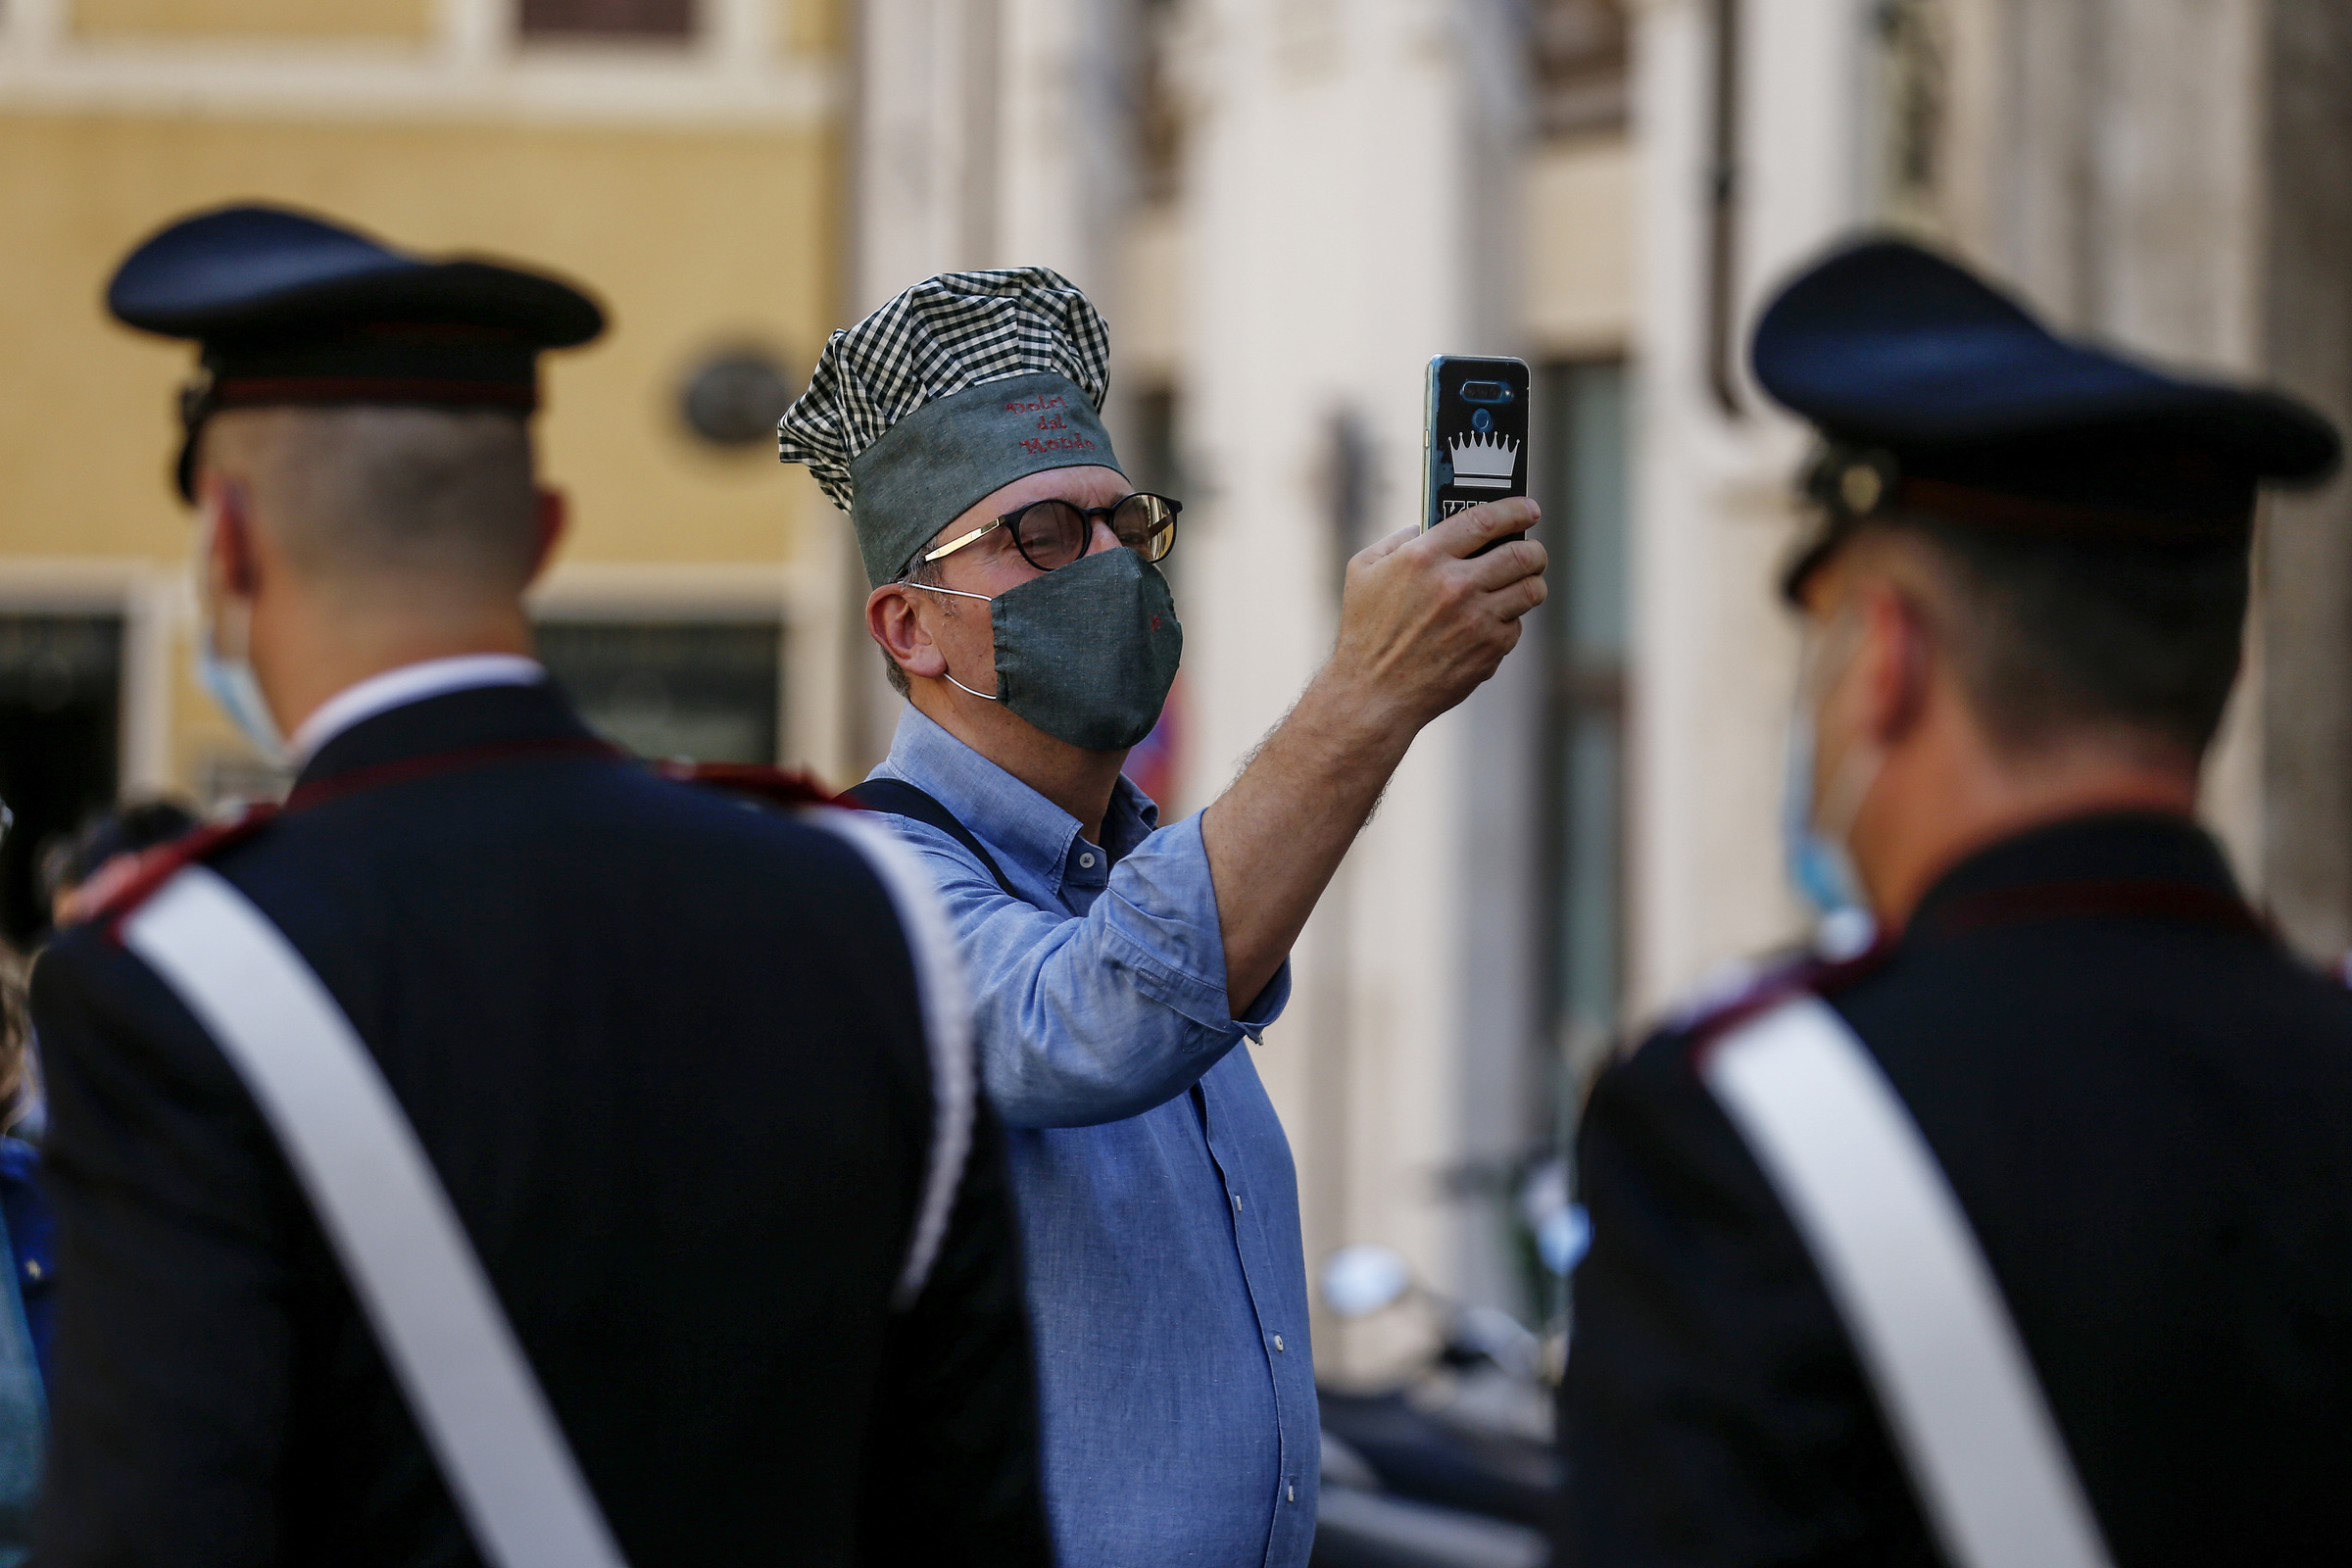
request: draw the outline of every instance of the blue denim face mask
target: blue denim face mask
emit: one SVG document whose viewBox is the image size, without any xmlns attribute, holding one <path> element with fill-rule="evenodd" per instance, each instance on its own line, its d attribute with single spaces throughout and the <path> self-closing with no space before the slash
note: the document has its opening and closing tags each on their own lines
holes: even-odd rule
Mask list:
<svg viewBox="0 0 2352 1568">
<path fill-rule="evenodd" d="M 1158 721 L 1182 657 L 1182 631 L 1163 573 L 1132 549 L 1115 548 L 1089 555 L 994 597 L 914 584 L 990 604 L 997 685 L 995 694 L 975 690 L 949 673 L 950 682 L 973 696 L 1004 703 L 1005 707 L 1055 739 L 1087 750 L 1122 750 L 1140 743 Z"/>
</svg>

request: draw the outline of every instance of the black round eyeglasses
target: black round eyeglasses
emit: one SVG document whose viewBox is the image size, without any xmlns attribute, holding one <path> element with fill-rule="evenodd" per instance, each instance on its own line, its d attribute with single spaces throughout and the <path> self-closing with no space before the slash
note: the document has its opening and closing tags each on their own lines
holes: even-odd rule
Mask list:
<svg viewBox="0 0 2352 1568">
<path fill-rule="evenodd" d="M 1134 492 L 1111 507 L 1087 509 L 1067 500 L 1048 499 L 1017 509 L 917 557 L 923 563 L 935 562 L 972 544 L 999 528 L 1006 528 L 1018 552 L 1032 566 L 1046 572 L 1070 564 L 1087 553 L 1095 522 L 1104 518 L 1120 544 L 1155 564 L 1165 559 L 1172 549 L 1182 503 L 1161 495 Z"/>
</svg>

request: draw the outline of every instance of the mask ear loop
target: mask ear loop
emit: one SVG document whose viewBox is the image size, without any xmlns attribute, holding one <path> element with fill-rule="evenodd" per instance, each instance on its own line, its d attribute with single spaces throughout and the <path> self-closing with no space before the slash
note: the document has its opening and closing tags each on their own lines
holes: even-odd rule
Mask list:
<svg viewBox="0 0 2352 1568">
<path fill-rule="evenodd" d="M 984 603 L 993 602 L 993 597 L 902 579 L 899 586 L 916 588 L 931 592 L 974 599 Z M 981 700 L 997 702 L 1002 700 L 1000 696 L 977 692 L 956 679 L 952 673 L 943 671 L 944 676 L 959 690 Z"/>
<path fill-rule="evenodd" d="M 1871 741 L 1850 746 L 1823 790 L 1819 810 L 1812 813 L 1811 828 L 1850 859 L 1849 836 L 1886 759 L 1883 748 Z M 1849 608 L 1808 662 L 1806 702 L 1818 706 L 1847 673 L 1861 642 L 1859 618 Z M 1825 667 L 1833 652 L 1837 660 L 1834 671 Z"/>
</svg>

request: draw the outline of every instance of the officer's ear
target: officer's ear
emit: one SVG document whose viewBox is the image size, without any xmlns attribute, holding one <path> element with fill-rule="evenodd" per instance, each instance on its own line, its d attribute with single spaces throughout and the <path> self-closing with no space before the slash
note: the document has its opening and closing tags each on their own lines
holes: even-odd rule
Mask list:
<svg viewBox="0 0 2352 1568">
<path fill-rule="evenodd" d="M 535 582 L 548 565 L 568 525 L 568 509 L 566 493 L 553 487 L 541 486 L 535 492 L 537 536 L 534 552 L 525 583 Z"/>
<path fill-rule="evenodd" d="M 253 508 L 249 489 L 241 479 L 211 468 L 200 470 L 197 482 L 200 513 L 204 520 L 207 558 L 203 565 L 215 596 L 252 598 L 260 585 L 261 567 L 254 534 Z"/>
<path fill-rule="evenodd" d="M 1862 682 L 1863 724 L 1873 739 L 1886 748 L 1899 744 L 1918 726 L 1927 710 L 1933 673 L 1933 620 L 1920 597 L 1889 577 L 1875 576 L 1859 585 L 1861 627 L 1856 675 Z"/>
</svg>

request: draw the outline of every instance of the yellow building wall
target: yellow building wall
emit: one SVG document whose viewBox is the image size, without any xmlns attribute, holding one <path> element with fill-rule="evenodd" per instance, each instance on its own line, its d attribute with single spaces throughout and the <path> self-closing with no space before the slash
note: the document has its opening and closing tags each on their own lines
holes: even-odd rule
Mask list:
<svg viewBox="0 0 2352 1568">
<path fill-rule="evenodd" d="M 784 39 L 788 50 L 810 54 L 831 54 L 846 45 L 848 29 L 846 12 L 850 0 L 780 0 L 784 8 Z"/>
<path fill-rule="evenodd" d="M 122 116 L 0 115 L 0 566 L 41 558 L 142 560 L 168 570 L 186 558 L 189 518 L 166 480 L 177 437 L 172 396 L 193 366 L 191 347 L 123 330 L 105 315 L 100 294 L 113 266 L 142 237 L 171 219 L 216 204 L 258 199 L 318 209 L 422 251 L 463 250 L 515 259 L 573 277 L 606 302 L 612 327 L 596 345 L 546 359 L 540 433 L 544 474 L 570 497 L 569 562 L 736 564 L 769 569 L 794 559 L 812 529 L 843 526 L 801 468 L 783 468 L 766 443 L 720 453 L 687 437 L 675 412 L 681 379 L 707 349 L 737 342 L 766 343 L 804 373 L 824 339 L 836 295 L 835 152 L 826 130 L 587 128 L 470 123 L 329 123 Z M 198 760 L 224 733 L 185 676 L 183 649 L 175 649 L 171 748 L 183 784 L 198 783 Z"/>
<path fill-rule="evenodd" d="M 68 14 L 70 30 L 76 36 L 112 41 L 182 39 L 392 39 L 422 42 L 433 34 L 436 20 L 434 0 L 72 0 Z M 788 53 L 827 53 L 843 43 L 845 0 L 773 0 L 773 29 Z"/>
<path fill-rule="evenodd" d="M 181 37 L 229 37 L 248 36 L 425 38 L 433 27 L 433 0 L 72 0 L 69 16 L 74 33 L 95 37 L 153 36 Z"/>
</svg>

